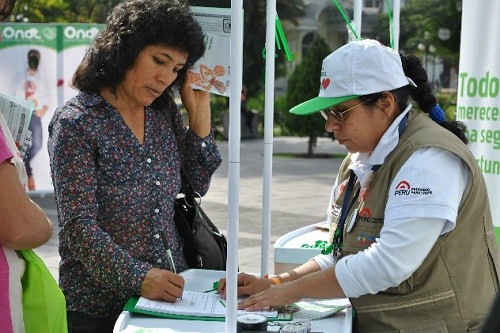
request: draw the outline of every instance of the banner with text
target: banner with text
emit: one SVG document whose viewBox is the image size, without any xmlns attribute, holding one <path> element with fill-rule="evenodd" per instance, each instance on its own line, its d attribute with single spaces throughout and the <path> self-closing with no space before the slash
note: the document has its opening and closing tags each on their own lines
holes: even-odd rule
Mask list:
<svg viewBox="0 0 500 333">
<path fill-rule="evenodd" d="M 456 119 L 467 123 L 470 148 L 482 171 L 487 184 L 490 201 L 497 239 L 500 239 L 500 206 L 496 204 L 500 196 L 500 40 L 496 34 L 500 29 L 500 22 L 497 17 L 500 12 L 500 0 L 463 0 L 462 17 L 459 76 L 457 99 Z"/>
<path fill-rule="evenodd" d="M 0 44 L 0 78 L 0 92 L 30 101 L 34 104 L 33 115 L 30 122 L 30 130 L 32 134 L 32 145 L 25 157 L 25 164 L 29 177 L 28 186 L 29 190 L 53 191 L 50 173 L 50 165 L 47 149 L 48 125 L 54 113 L 55 109 L 77 93 L 71 86 L 72 77 L 75 70 L 82 59 L 87 46 L 101 29 L 103 25 L 73 24 L 36 24 L 14 23 L 0 23 L 0 32 L 3 36 L 3 40 Z"/>
</svg>

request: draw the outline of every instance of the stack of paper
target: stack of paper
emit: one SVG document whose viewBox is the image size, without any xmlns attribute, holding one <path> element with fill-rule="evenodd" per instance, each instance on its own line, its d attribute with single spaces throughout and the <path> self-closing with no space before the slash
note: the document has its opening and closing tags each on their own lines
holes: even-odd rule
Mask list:
<svg viewBox="0 0 500 333">
<path fill-rule="evenodd" d="M 158 301 L 150 300 L 141 296 L 135 305 L 135 309 L 176 315 L 208 317 L 225 317 L 226 313 L 225 302 L 218 294 L 188 291 L 183 291 L 182 299 L 178 299 L 175 303 L 171 303 L 163 301 Z M 257 313 L 270 318 L 279 316 L 277 310 L 270 311 L 268 310 L 262 310 L 260 311 L 252 311 L 252 313 Z M 242 310 L 238 310 L 238 314 L 248 313 L 246 311 Z"/>
<path fill-rule="evenodd" d="M 317 320 L 326 318 L 331 316 L 341 311 L 350 306 L 349 300 L 345 299 L 319 300 L 313 299 L 304 299 L 304 300 L 294 303 L 294 307 L 299 310 L 294 314 L 294 318 L 301 321 L 312 320 Z"/>
</svg>

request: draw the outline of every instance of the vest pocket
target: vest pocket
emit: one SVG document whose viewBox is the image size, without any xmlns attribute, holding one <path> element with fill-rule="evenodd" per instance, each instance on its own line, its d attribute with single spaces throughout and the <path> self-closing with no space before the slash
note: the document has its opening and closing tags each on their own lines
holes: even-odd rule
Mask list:
<svg viewBox="0 0 500 333">
<path fill-rule="evenodd" d="M 467 329 L 467 332 L 478 332 L 481 327 L 481 323 L 480 323 L 476 325 Z"/>
<path fill-rule="evenodd" d="M 486 241 L 488 249 L 488 255 L 489 259 L 490 269 L 495 286 L 499 285 L 499 281 L 498 270 L 500 270 L 500 266 L 499 251 L 498 245 L 493 229 L 487 230 L 485 235 L 486 237 Z M 498 292 L 498 287 L 496 291 Z"/>
<path fill-rule="evenodd" d="M 430 333 L 428 332 L 437 333 L 448 333 L 447 324 L 443 321 L 438 321 L 436 322 L 423 324 L 423 325 L 416 327 L 409 328 L 403 329 L 398 332 L 402 333 Z"/>
<path fill-rule="evenodd" d="M 451 332 L 465 332 L 466 328 L 464 327 L 455 293 L 452 289 L 438 293 L 419 297 L 415 295 L 395 296 L 393 301 L 381 295 L 378 299 L 376 294 L 368 305 L 357 304 L 356 299 L 352 299 L 351 302 L 355 308 L 360 332 L 367 332 L 371 333 L 380 332 L 396 332 L 415 333 L 424 332 L 435 333 L 448 332 L 448 326 Z"/>
</svg>

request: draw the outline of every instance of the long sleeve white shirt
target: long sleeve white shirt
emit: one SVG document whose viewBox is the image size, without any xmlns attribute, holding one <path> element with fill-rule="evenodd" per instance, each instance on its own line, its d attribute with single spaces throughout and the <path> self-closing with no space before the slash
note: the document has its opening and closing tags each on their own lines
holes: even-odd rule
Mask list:
<svg viewBox="0 0 500 333">
<path fill-rule="evenodd" d="M 323 270 L 335 266 L 336 276 L 345 295 L 349 297 L 358 297 L 365 294 L 374 294 L 399 284 L 410 276 L 420 266 L 439 236 L 451 231 L 455 226 L 458 209 L 467 181 L 469 171 L 459 158 L 447 151 L 436 147 L 419 149 L 403 165 L 390 186 L 390 192 L 403 180 L 409 182 L 413 186 L 423 188 L 432 188 L 432 195 L 420 196 L 418 200 L 408 200 L 407 196 L 389 197 L 386 207 L 384 225 L 377 241 L 365 250 L 343 258 L 336 263 L 332 255 L 318 255 L 314 259 Z M 386 132 L 372 154 L 353 154 L 351 168 L 362 182 L 373 165 L 382 164 L 388 154 L 392 151 L 399 141 L 398 125 L 403 116 L 410 110 L 410 106 L 400 115 Z M 337 181 L 332 191 L 328 212 L 331 217 L 331 204 L 334 198 Z"/>
</svg>

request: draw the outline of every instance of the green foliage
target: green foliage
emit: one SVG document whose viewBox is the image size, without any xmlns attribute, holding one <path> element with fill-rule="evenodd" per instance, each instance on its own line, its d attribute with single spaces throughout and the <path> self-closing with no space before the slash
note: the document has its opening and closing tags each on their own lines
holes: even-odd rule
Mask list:
<svg viewBox="0 0 500 333">
<path fill-rule="evenodd" d="M 461 11 L 457 10 L 457 0 L 419 0 L 417 1 L 409 1 L 405 6 L 401 8 L 400 19 L 400 37 L 399 41 L 400 49 L 407 53 L 413 53 L 418 54 L 422 52 L 417 49 L 418 43 L 422 43 L 426 46 L 432 45 L 436 47 L 435 54 L 444 59 L 451 67 L 458 67 L 460 47 L 461 23 Z M 380 15 L 379 25 L 380 29 L 378 32 L 379 40 L 386 45 L 390 45 L 389 28 L 389 23 L 387 14 Z M 438 38 L 438 32 L 440 28 L 445 28 L 450 30 L 450 38 L 444 41 Z"/>
<path fill-rule="evenodd" d="M 456 104 L 457 98 L 456 93 L 440 93 L 436 95 L 436 97 L 440 106 L 441 106 L 445 113 L 447 119 L 450 120 L 455 120 L 456 118 L 455 111 L 456 113 Z"/>
<path fill-rule="evenodd" d="M 21 22 L 44 23 L 56 22 L 65 23 L 104 23 L 107 15 L 113 6 L 117 4 L 118 0 L 28 0 L 17 0 L 13 13 L 14 21 Z"/>
<path fill-rule="evenodd" d="M 225 113 L 228 112 L 229 107 L 228 102 L 229 104 L 229 98 L 222 96 L 212 94 L 210 99 L 211 113 L 212 128 L 215 130 L 216 138 L 222 138 L 223 126 L 223 118 Z"/>
<path fill-rule="evenodd" d="M 229 98 L 222 96 L 212 95 L 210 100 L 212 120 L 212 127 L 216 130 L 216 135 L 222 133 L 223 129 L 223 118 L 225 113 L 229 111 Z M 284 117 L 288 112 L 286 101 L 286 96 L 277 96 L 274 101 L 274 122 L 275 126 L 274 135 L 281 136 L 291 135 L 284 122 Z M 261 92 L 255 96 L 247 99 L 247 107 L 257 111 L 258 113 L 261 125 L 263 126 L 265 114 L 265 92 Z M 217 138 L 222 138 L 222 136 Z"/>
<path fill-rule="evenodd" d="M 286 109 L 288 110 L 294 106 L 312 98 L 317 97 L 319 88 L 319 81 L 323 59 L 331 52 L 323 38 L 317 38 L 305 55 L 302 63 L 297 66 L 289 78 L 288 83 L 288 90 L 286 100 Z M 307 116 L 298 116 L 285 111 L 282 115 L 286 126 L 289 131 L 295 135 L 309 137 L 309 142 L 308 155 L 312 155 L 315 144 L 318 136 L 324 135 L 324 119 L 318 114 L 314 114 Z"/>
<path fill-rule="evenodd" d="M 285 136 L 290 135 L 289 131 L 285 124 L 284 118 L 288 115 L 287 100 L 287 96 L 283 95 L 275 98 L 274 105 L 274 123 L 277 131 L 276 135 Z"/>
<path fill-rule="evenodd" d="M 284 136 L 289 134 L 284 122 L 283 118 L 283 114 L 288 112 L 288 109 L 286 107 L 286 96 L 280 96 L 274 98 L 274 126 L 277 126 L 277 130 L 276 134 Z M 247 102 L 247 106 L 251 109 L 258 111 L 260 121 L 262 125 L 264 125 L 265 109 L 265 92 L 261 92 L 253 97 L 249 98 Z"/>
<path fill-rule="evenodd" d="M 266 0 L 247 0 L 243 1 L 244 17 L 244 32 L 243 55 L 243 80 L 246 84 L 248 88 L 248 96 L 251 97 L 260 91 L 264 84 L 263 80 L 265 71 L 265 60 L 263 57 L 263 51 L 265 47 L 266 37 Z M 279 18 L 282 21 L 287 20 L 295 24 L 298 24 L 297 18 L 304 15 L 304 5 L 303 0 L 276 0 L 276 7 Z M 278 55 L 276 68 L 278 73 L 282 73 L 281 65 L 284 61 L 283 52 L 276 49 Z"/>
<path fill-rule="evenodd" d="M 212 126 L 215 130 L 217 135 L 223 132 L 223 125 L 224 116 L 229 110 L 229 98 L 227 97 L 212 94 L 210 99 L 211 111 L 211 116 Z M 263 123 L 265 97 L 264 93 L 260 93 L 253 97 L 247 99 L 247 108 L 256 110 L 259 114 L 259 118 Z"/>
<path fill-rule="evenodd" d="M 265 106 L 265 94 L 264 92 L 260 92 L 254 96 L 248 98 L 247 103 L 247 108 L 252 109 L 258 111 L 260 117 L 263 117 Z"/>
<path fill-rule="evenodd" d="M 20 22 L 46 23 L 53 22 L 65 22 L 61 20 L 68 8 L 68 4 L 67 1 L 61 0 L 17 0 L 12 15 L 13 21 Z"/>
<path fill-rule="evenodd" d="M 104 23 L 111 9 L 117 4 L 120 0 L 18 0 L 11 17 L 14 21 L 21 22 L 44 23 L 54 22 L 67 23 Z M 244 10 L 243 77 L 248 89 L 249 98 L 259 93 L 264 85 L 263 79 L 265 70 L 264 66 L 263 51 L 266 39 L 266 0 L 245 0 L 243 4 Z M 289 21 L 298 25 L 297 18 L 304 15 L 304 5 L 303 0 L 276 0 L 276 9 L 281 21 Z M 282 65 L 284 61 L 283 52 L 276 49 L 278 56 L 276 64 L 276 75 L 281 76 L 286 75 L 286 67 Z M 212 0 L 212 4 L 223 3 L 228 3 L 228 0 Z M 260 110 L 264 108 L 255 108 Z"/>
</svg>

